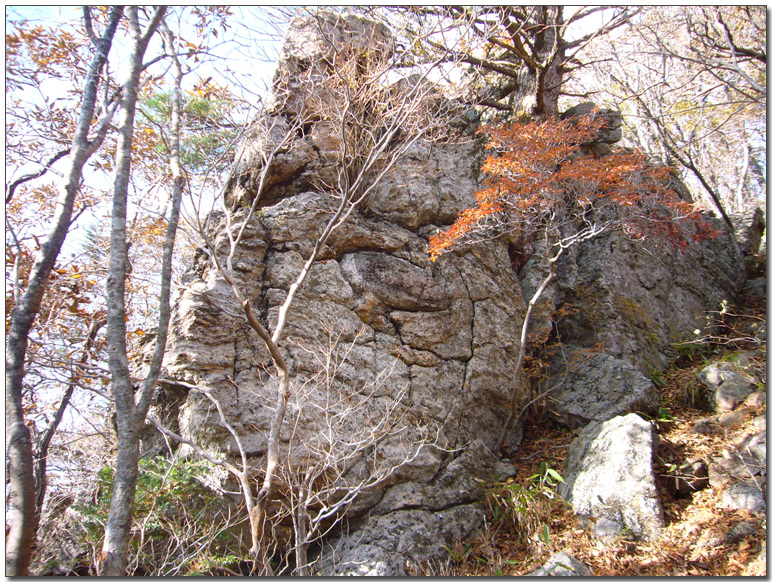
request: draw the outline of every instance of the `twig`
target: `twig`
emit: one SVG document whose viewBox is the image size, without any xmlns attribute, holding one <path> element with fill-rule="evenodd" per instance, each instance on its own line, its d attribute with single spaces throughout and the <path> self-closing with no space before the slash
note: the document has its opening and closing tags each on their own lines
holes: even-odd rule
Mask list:
<svg viewBox="0 0 772 582">
<path fill-rule="evenodd" d="M 540 450 L 526 457 L 517 458 L 519 461 L 523 461 L 528 460 L 542 454 L 546 451 L 562 448 L 570 447 L 570 444 L 565 444 L 563 445 L 557 445 Z"/>
</svg>

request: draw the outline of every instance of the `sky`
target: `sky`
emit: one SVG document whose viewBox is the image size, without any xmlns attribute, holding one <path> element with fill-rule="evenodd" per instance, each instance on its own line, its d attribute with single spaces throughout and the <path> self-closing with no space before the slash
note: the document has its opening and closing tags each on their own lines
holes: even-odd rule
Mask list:
<svg viewBox="0 0 772 582">
<path fill-rule="evenodd" d="M 231 86 L 237 91 L 240 84 L 244 96 L 262 94 L 269 88 L 283 32 L 278 10 L 270 7 L 254 6 L 236 6 L 231 8 L 232 16 L 228 21 L 230 28 L 225 34 L 208 35 L 212 58 L 203 59 L 198 63 L 186 62 L 193 69 L 187 80 L 190 85 L 209 76 L 231 80 Z M 73 6 L 8 6 L 6 10 L 6 32 L 11 30 L 10 21 L 23 20 L 47 27 L 63 28 L 79 26 L 82 15 L 81 8 Z M 111 66 L 120 81 L 130 48 L 124 35 L 117 34 L 110 55 Z M 167 17 L 171 30 L 178 30 L 182 39 L 195 41 L 196 33 L 188 17 L 179 18 L 179 10 L 173 8 Z M 156 34 L 147 51 L 146 61 L 161 52 L 160 41 Z"/>
<path fill-rule="evenodd" d="M 212 58 L 203 58 L 197 63 L 190 59 L 183 60 L 191 69 L 184 81 L 189 89 L 202 80 L 212 76 L 212 83 L 228 87 L 239 96 L 251 101 L 257 101 L 258 96 L 266 96 L 269 90 L 283 31 L 279 23 L 286 22 L 286 18 L 279 19 L 275 10 L 258 6 L 232 7 L 233 15 L 227 20 L 231 27 L 215 36 L 210 30 L 207 40 Z M 13 31 L 11 21 L 26 20 L 31 24 L 58 29 L 81 26 L 82 8 L 73 6 L 6 6 L 6 33 Z M 107 220 L 109 209 L 107 204 L 93 212 L 86 212 L 71 229 L 60 256 L 60 263 L 64 264 L 81 253 L 86 227 L 97 222 Z M 50 79 L 37 88 L 30 88 L 11 96 L 29 103 L 43 103 L 44 94 L 50 100 L 60 95 L 64 101 L 71 86 L 66 80 Z M 110 54 L 110 67 L 119 83 L 123 81 L 130 48 L 126 35 L 119 32 L 116 36 Z M 167 16 L 170 29 L 179 31 L 180 38 L 196 42 L 197 33 L 187 17 L 179 18 L 179 8 L 172 8 Z M 113 176 L 87 168 L 83 171 L 86 183 L 96 188 L 110 190 Z M 6 183 L 19 176 L 39 168 L 36 163 L 23 167 L 10 167 L 6 163 Z M 156 34 L 146 53 L 146 63 L 161 52 L 160 37 Z M 70 409 L 62 428 L 78 423 L 77 415 Z M 160 73 L 168 64 L 158 64 L 148 72 Z M 56 180 L 56 172 L 49 172 L 43 180 Z M 78 399 L 89 400 L 93 395 L 83 394 Z M 52 398 L 58 399 L 59 394 L 51 394 Z"/>
</svg>

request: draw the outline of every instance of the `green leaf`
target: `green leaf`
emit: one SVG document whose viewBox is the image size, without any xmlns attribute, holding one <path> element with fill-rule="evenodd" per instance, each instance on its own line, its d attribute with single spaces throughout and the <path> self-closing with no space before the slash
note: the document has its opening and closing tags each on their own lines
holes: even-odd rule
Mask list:
<svg viewBox="0 0 772 582">
<path fill-rule="evenodd" d="M 552 477 L 554 479 L 559 482 L 564 482 L 563 478 L 553 469 L 552 470 L 551 468 L 547 470 L 547 475 Z"/>
<path fill-rule="evenodd" d="M 543 530 L 540 532 L 539 537 L 540 541 L 549 547 L 550 547 L 550 533 L 549 528 L 547 524 L 543 524 Z"/>
</svg>

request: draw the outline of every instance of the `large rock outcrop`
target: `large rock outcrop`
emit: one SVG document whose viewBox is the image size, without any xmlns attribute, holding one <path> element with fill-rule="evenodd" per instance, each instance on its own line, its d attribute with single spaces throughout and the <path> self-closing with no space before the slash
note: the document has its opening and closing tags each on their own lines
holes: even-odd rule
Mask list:
<svg viewBox="0 0 772 582">
<path fill-rule="evenodd" d="M 478 142 L 419 142 L 381 182 L 366 206 L 332 234 L 291 309 L 282 349 L 293 375 L 293 391 L 282 433 L 283 452 L 299 467 L 319 450 L 316 436 L 335 427 L 334 443 L 352 442 L 359 430 L 390 416 L 399 430 L 370 451 L 379 463 L 401 463 L 415 442 L 426 443 L 418 455 L 358 498 L 347 514 L 354 532 L 336 542 L 341 562 L 325 562 L 328 572 L 350 571 L 345 564 L 356 564 L 356 572 L 404 575 L 406 560 L 435 558 L 449 538 L 467 536 L 481 520 L 479 482 L 513 475 L 515 468 L 492 458 L 490 451 L 504 422 L 512 389 L 511 374 L 519 347 L 519 331 L 539 260 L 534 256 L 523 271 L 516 258 L 525 254 L 516 241 L 498 239 L 429 261 L 427 239 L 473 203 L 483 154 Z M 568 256 L 561 268 L 560 283 L 546 302 L 539 325 L 549 336 L 554 309 L 570 302 L 579 308 L 578 314 L 560 322 L 560 338 L 581 349 L 603 341 L 605 352 L 639 368 L 667 361 L 667 344 L 680 334 L 690 333 L 709 310 L 736 290 L 740 275 L 733 250 L 724 242 L 692 245 L 683 256 L 668 248 L 646 251 L 618 235 L 609 235 Z M 248 327 L 231 292 L 205 253 L 199 252 L 183 280 L 184 288 L 176 301 L 165 365 L 168 376 L 210 389 L 258 468 L 265 453 L 275 391 L 268 354 L 257 335 Z M 267 327 L 273 330 L 279 306 L 329 218 L 332 201 L 322 186 L 334 172 L 336 160 L 324 154 L 331 140 L 329 128 L 320 123 L 304 129 L 269 174 L 262 210 L 248 226 L 234 261 L 238 279 Z M 287 36 L 275 83 L 284 107 L 256 125 L 280 130 L 285 116 L 310 96 L 293 83 L 292 71 L 323 64 L 332 42 L 352 46 L 362 34 L 389 46 L 390 36 L 383 26 L 355 17 L 295 20 Z M 166 418 L 173 418 L 183 434 L 210 448 L 235 455 L 235 442 L 205 397 L 178 390 L 166 399 Z M 252 198 L 260 155 L 241 155 L 238 179 L 229 184 L 227 199 L 237 229 L 246 214 L 240 208 Z M 213 212 L 207 224 L 219 252 L 227 248 L 224 215 Z M 243 151 L 258 152 L 271 133 L 253 131 Z M 418 537 L 438 542 L 423 549 L 400 540 Z M 320 374 L 320 362 L 334 362 L 335 375 Z M 362 475 L 367 466 L 363 459 L 349 474 Z M 321 21 L 326 34 L 317 33 Z"/>
</svg>

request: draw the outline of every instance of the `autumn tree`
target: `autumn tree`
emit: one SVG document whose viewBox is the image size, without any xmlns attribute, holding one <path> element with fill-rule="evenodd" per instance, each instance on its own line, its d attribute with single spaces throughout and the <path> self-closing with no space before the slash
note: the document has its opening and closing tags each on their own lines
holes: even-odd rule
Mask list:
<svg viewBox="0 0 772 582">
<path fill-rule="evenodd" d="M 90 7 L 83 10 L 84 23 L 94 50 L 87 72 L 82 102 L 71 144 L 66 155 L 65 184 L 59 196 L 47 239 L 40 247 L 37 257 L 31 268 L 24 292 L 19 294 L 11 318 L 6 345 L 6 436 L 9 465 L 10 486 L 9 499 L 10 528 L 6 541 L 6 575 L 27 575 L 36 526 L 36 507 L 32 447 L 23 409 L 24 369 L 30 333 L 41 306 L 49 279 L 71 223 L 75 203 L 86 162 L 105 138 L 117 101 L 106 91 L 101 98 L 99 92 L 102 75 L 123 10 L 121 6 L 110 10 L 103 31 L 99 35 L 94 30 Z M 6 188 L 6 203 L 10 201 L 19 182 Z M 43 169 L 50 167 L 55 160 L 63 158 L 58 153 L 43 165 Z M 99 115 L 100 99 L 102 111 Z"/>
<path fill-rule="evenodd" d="M 627 25 L 641 9 L 634 7 L 567 7 L 556 5 L 526 6 L 494 6 L 428 6 L 364 9 L 388 20 L 407 21 L 403 28 L 407 45 L 414 49 L 406 52 L 410 60 L 430 60 L 444 53 L 449 62 L 466 65 L 465 72 L 473 89 L 473 102 L 506 117 L 521 115 L 557 116 L 559 99 L 566 94 L 565 84 L 568 78 L 587 66 L 589 60 L 584 54 L 586 47 L 597 39 Z"/>
<path fill-rule="evenodd" d="M 17 418 L 21 421 L 7 423 L 8 428 L 26 423 L 33 432 L 32 454 L 24 468 L 34 468 L 35 486 L 13 479 L 12 508 L 21 492 L 36 501 L 35 525 L 40 517 L 47 485 L 46 470 L 51 451 L 66 458 L 62 448 L 51 447 L 66 410 L 84 399 L 76 390 L 91 390 L 99 402 L 113 402 L 109 387 L 115 387 L 106 368 L 103 335 L 106 298 L 102 284 L 110 273 L 107 264 L 110 236 L 106 188 L 102 185 L 120 162 L 113 113 L 133 99 L 113 77 L 106 57 L 113 35 L 132 34 L 122 9 L 85 9 L 81 26 L 76 21 L 49 28 L 16 19 L 6 37 L 9 105 L 7 154 L 13 170 L 6 185 L 7 363 L 16 357 L 19 311 L 35 292 L 40 303 L 27 336 Z M 189 24 L 184 38 L 177 37 L 161 54 L 141 63 L 137 100 L 141 114 L 134 116 L 130 145 L 134 159 L 130 171 L 120 170 L 129 194 L 125 222 L 124 344 L 129 361 L 136 357 L 142 344 L 154 341 L 161 282 L 171 285 L 172 268 L 157 272 L 176 197 L 166 192 L 180 191 L 188 180 L 208 186 L 227 165 L 248 107 L 224 87 L 223 79 L 201 78 L 186 91 L 176 82 L 167 83 L 169 64 L 178 56 L 186 75 L 218 58 L 207 43 L 226 31 L 231 11 L 226 6 L 174 11 L 173 17 Z M 48 222 L 55 222 L 60 249 L 67 231 L 70 257 L 55 259 L 48 275 L 38 276 L 33 260 L 36 249 L 50 258 L 48 245 L 41 245 Z M 57 180 L 73 151 L 77 154 L 79 175 L 66 184 L 70 214 L 64 218 L 56 215 Z M 10 511 L 9 555 L 15 545 L 19 512 Z M 33 546 L 27 529 L 20 545 L 26 561 Z M 77 112 L 91 107 L 93 118 L 79 126 Z M 153 22 L 152 9 L 138 8 L 138 17 Z M 16 445 L 7 449 L 16 474 Z M 98 59 L 89 69 L 89 60 L 98 47 Z M 6 367 L 8 374 L 14 373 L 15 363 Z M 8 400 L 18 392 L 7 390 Z M 8 419 L 15 408 L 7 406 Z M 51 184 L 40 182 L 53 176 Z M 141 383 L 145 378 L 130 378 Z"/>
<path fill-rule="evenodd" d="M 522 325 L 518 357 L 514 367 L 510 412 L 493 451 L 499 456 L 517 415 L 520 398 L 520 377 L 526 355 L 529 326 L 534 308 L 557 274 L 557 262 L 565 251 L 613 229 L 641 238 L 660 235 L 675 244 L 684 245 L 688 238 L 709 235 L 701 226 L 680 229 L 678 220 L 696 220 L 692 207 L 667 188 L 669 168 L 649 163 L 641 152 L 623 151 L 598 158 L 582 150 L 582 145 L 591 143 L 604 121 L 591 115 L 563 120 L 558 119 L 484 126 L 482 130 L 487 139 L 486 147 L 493 151 L 482 168 L 489 176 L 476 194 L 477 204 L 463 212 L 451 228 L 430 238 L 430 252 L 433 260 L 461 245 L 515 235 L 522 241 L 537 237 L 542 238 L 546 249 L 547 273 L 529 301 Z"/>
<path fill-rule="evenodd" d="M 167 226 L 164 246 L 157 337 L 150 369 L 136 397 L 129 365 L 126 341 L 125 285 L 127 273 L 127 204 L 131 171 L 134 122 L 141 73 L 145 67 L 144 56 L 150 40 L 163 19 L 165 7 L 158 7 L 150 15 L 144 29 L 140 23 L 139 10 L 132 6 L 127 12 L 132 43 L 128 76 L 122 90 L 111 219 L 110 264 L 107 285 L 108 300 L 107 322 L 108 359 L 110 368 L 118 437 L 115 474 L 110 512 L 106 526 L 104 544 L 99 563 L 99 575 L 118 576 L 126 573 L 129 531 L 131 526 L 139 459 L 139 439 L 160 370 L 164 352 L 170 311 L 171 265 L 184 180 L 179 163 L 179 141 L 171 145 L 173 202 Z M 182 72 L 178 72 L 173 115 L 173 123 L 179 124 L 179 78 Z"/>
<path fill-rule="evenodd" d="M 579 90 L 591 92 L 596 100 L 614 103 L 624 113 L 630 141 L 647 153 L 680 172 L 703 207 L 715 209 L 731 227 L 730 214 L 763 204 L 766 187 L 766 142 L 766 13 L 762 6 L 695 7 L 647 7 L 626 34 L 599 40 L 591 51 L 599 61 L 592 68 L 592 73 L 581 80 Z"/>
</svg>

